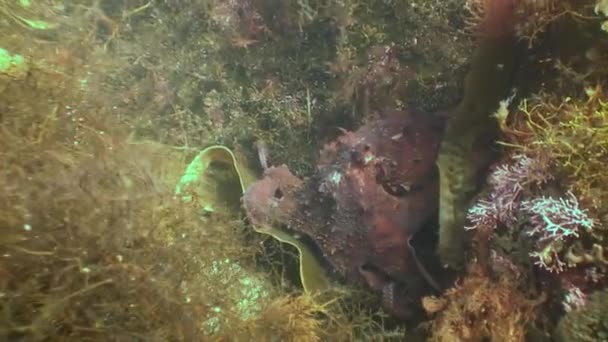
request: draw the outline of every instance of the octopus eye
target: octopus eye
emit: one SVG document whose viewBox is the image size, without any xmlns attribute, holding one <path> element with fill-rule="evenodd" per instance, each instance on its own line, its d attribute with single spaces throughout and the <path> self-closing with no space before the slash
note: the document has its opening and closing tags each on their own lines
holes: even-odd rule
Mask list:
<svg viewBox="0 0 608 342">
<path fill-rule="evenodd" d="M 410 185 L 406 184 L 393 184 L 386 182 L 382 182 L 380 183 L 384 190 L 389 194 L 396 197 L 402 197 L 408 194 L 412 190 Z"/>
<path fill-rule="evenodd" d="M 279 200 L 283 198 L 284 195 L 282 190 L 279 188 L 277 188 L 274 193 L 274 197 Z"/>
<path fill-rule="evenodd" d="M 356 150 L 351 150 L 350 155 L 351 162 L 352 162 L 356 164 L 363 164 L 363 160 L 362 156 L 360 152 Z"/>
</svg>

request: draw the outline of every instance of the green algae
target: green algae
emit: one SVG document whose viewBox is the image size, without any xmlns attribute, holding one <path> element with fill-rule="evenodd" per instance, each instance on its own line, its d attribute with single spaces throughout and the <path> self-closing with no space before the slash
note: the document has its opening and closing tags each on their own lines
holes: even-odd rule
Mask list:
<svg viewBox="0 0 608 342">
<path fill-rule="evenodd" d="M 187 202 L 197 200 L 200 207 L 209 212 L 215 211 L 219 200 L 210 189 L 212 180 L 208 179 L 208 172 L 213 165 L 218 163 L 229 167 L 222 170 L 236 176 L 239 182 L 241 195 L 255 180 L 253 173 L 241 164 L 231 150 L 223 146 L 215 145 L 206 148 L 199 153 L 188 166 L 176 187 L 175 193 Z M 289 244 L 298 250 L 299 258 L 299 273 L 301 283 L 305 292 L 310 293 L 316 293 L 325 290 L 330 286 L 324 270 L 308 247 L 292 236 L 277 228 L 266 226 L 259 227 L 255 226 L 255 231 L 269 235 L 281 242 Z M 197 190 L 188 192 L 188 188 Z"/>
<path fill-rule="evenodd" d="M 8 51 L 0 47 L 0 76 L 6 76 L 17 79 L 22 77 L 26 74 L 29 69 L 25 59 L 22 55 L 18 54 L 12 54 Z"/>
</svg>

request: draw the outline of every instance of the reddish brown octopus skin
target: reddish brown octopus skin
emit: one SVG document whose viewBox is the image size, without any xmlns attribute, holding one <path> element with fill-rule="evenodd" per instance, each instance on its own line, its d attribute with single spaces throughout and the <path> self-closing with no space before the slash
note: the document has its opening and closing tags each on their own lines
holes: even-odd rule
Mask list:
<svg viewBox="0 0 608 342">
<path fill-rule="evenodd" d="M 441 126 L 438 120 L 425 115 L 406 112 L 395 112 L 374 119 L 354 132 L 347 132 L 321 150 L 317 174 L 304 182 L 291 174 L 285 166 L 266 169 L 263 179 L 253 184 L 244 194 L 243 205 L 252 224 L 282 226 L 294 233 L 305 235 L 317 244 L 326 259 L 336 272 L 351 282 L 368 285 L 377 290 L 382 290 L 385 296 L 393 297 L 394 282 L 405 284 L 414 277 L 420 276 L 409 247 L 409 240 L 438 210 L 438 176 L 435 164 L 440 141 Z"/>
</svg>

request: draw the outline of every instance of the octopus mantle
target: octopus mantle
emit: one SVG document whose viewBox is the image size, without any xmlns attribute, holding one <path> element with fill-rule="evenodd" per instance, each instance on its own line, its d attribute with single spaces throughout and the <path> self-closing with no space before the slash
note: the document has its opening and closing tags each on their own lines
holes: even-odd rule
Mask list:
<svg viewBox="0 0 608 342">
<path fill-rule="evenodd" d="M 407 112 L 397 112 L 379 118 L 361 127 L 356 132 L 346 132 L 335 141 L 325 146 L 320 155 L 317 173 L 309 179 L 302 180 L 294 176 L 285 166 L 273 167 L 266 170 L 263 179 L 253 184 L 245 194 L 243 202 L 249 218 L 253 224 L 281 226 L 297 236 L 305 235 L 317 244 L 326 259 L 336 272 L 352 282 L 365 283 L 379 290 L 386 281 L 406 282 L 411 278 L 419 275 L 416 261 L 409 244 L 410 240 L 438 210 L 438 175 L 435 164 L 440 141 L 441 124 L 429 116 Z"/>
</svg>

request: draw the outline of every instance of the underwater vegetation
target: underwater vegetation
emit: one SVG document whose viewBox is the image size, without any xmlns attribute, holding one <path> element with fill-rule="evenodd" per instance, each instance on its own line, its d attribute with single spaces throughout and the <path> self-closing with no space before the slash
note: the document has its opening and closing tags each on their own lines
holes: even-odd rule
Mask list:
<svg viewBox="0 0 608 342">
<path fill-rule="evenodd" d="M 503 275 L 498 279 L 489 278 L 478 265 L 473 265 L 462 282 L 448 290 L 440 297 L 429 296 L 423 299 L 424 308 L 433 318 L 426 327 L 432 334 L 431 341 L 475 341 L 487 338 L 493 341 L 523 341 L 527 333 L 525 326 L 537 317 L 539 305 L 543 300 L 531 300 L 516 288 L 516 280 Z"/>
<path fill-rule="evenodd" d="M 608 338 L 607 266 L 608 209 L 608 84 L 608 5 L 607 1 L 463 0 L 362 1 L 358 0 L 80 0 L 72 1 L 0 1 L 0 339 L 10 341 L 108 341 L 364 341 L 387 340 L 476 341 L 600 341 Z"/>
<path fill-rule="evenodd" d="M 527 89 L 529 95 L 513 96 L 501 101 L 494 114 L 500 128 L 499 142 L 503 149 L 502 156 L 490 168 L 486 183 L 468 211 L 466 229 L 473 232 L 473 263 L 486 276 L 500 283 L 506 277 L 511 279 L 511 287 L 522 292 L 534 309 L 521 321 L 519 329 L 527 332 L 526 339 L 549 339 L 553 328 L 559 320 L 556 336 L 564 340 L 580 341 L 601 339 L 603 319 L 594 313 L 589 301 L 590 296 L 599 296 L 605 287 L 606 260 L 604 256 L 606 218 L 604 200 L 606 189 L 601 180 L 606 173 L 595 168 L 606 163 L 607 155 L 604 85 L 602 80 L 605 70 L 595 58 L 606 42 L 600 18 L 593 18 L 593 3 L 586 6 L 562 8 L 560 13 L 553 5 L 545 8 L 564 17 L 571 15 L 576 19 L 552 19 L 537 41 L 529 41 L 530 35 L 524 35 L 531 49 L 550 49 L 550 72 L 544 66 L 536 65 L 546 83 L 535 90 L 517 85 L 518 92 Z M 542 37 L 550 41 L 552 34 L 562 35 L 566 32 L 588 32 L 585 38 L 575 44 L 566 43 L 558 48 L 552 43 L 543 46 Z M 586 324 L 587 320 L 597 323 L 591 332 Z M 491 331 L 478 332 L 478 336 L 493 336 Z M 523 340 L 522 336 L 507 340 Z M 482 313 L 470 312 L 474 317 Z M 568 332 L 563 328 L 570 324 Z M 527 307 L 520 303 L 519 309 Z"/>
</svg>

